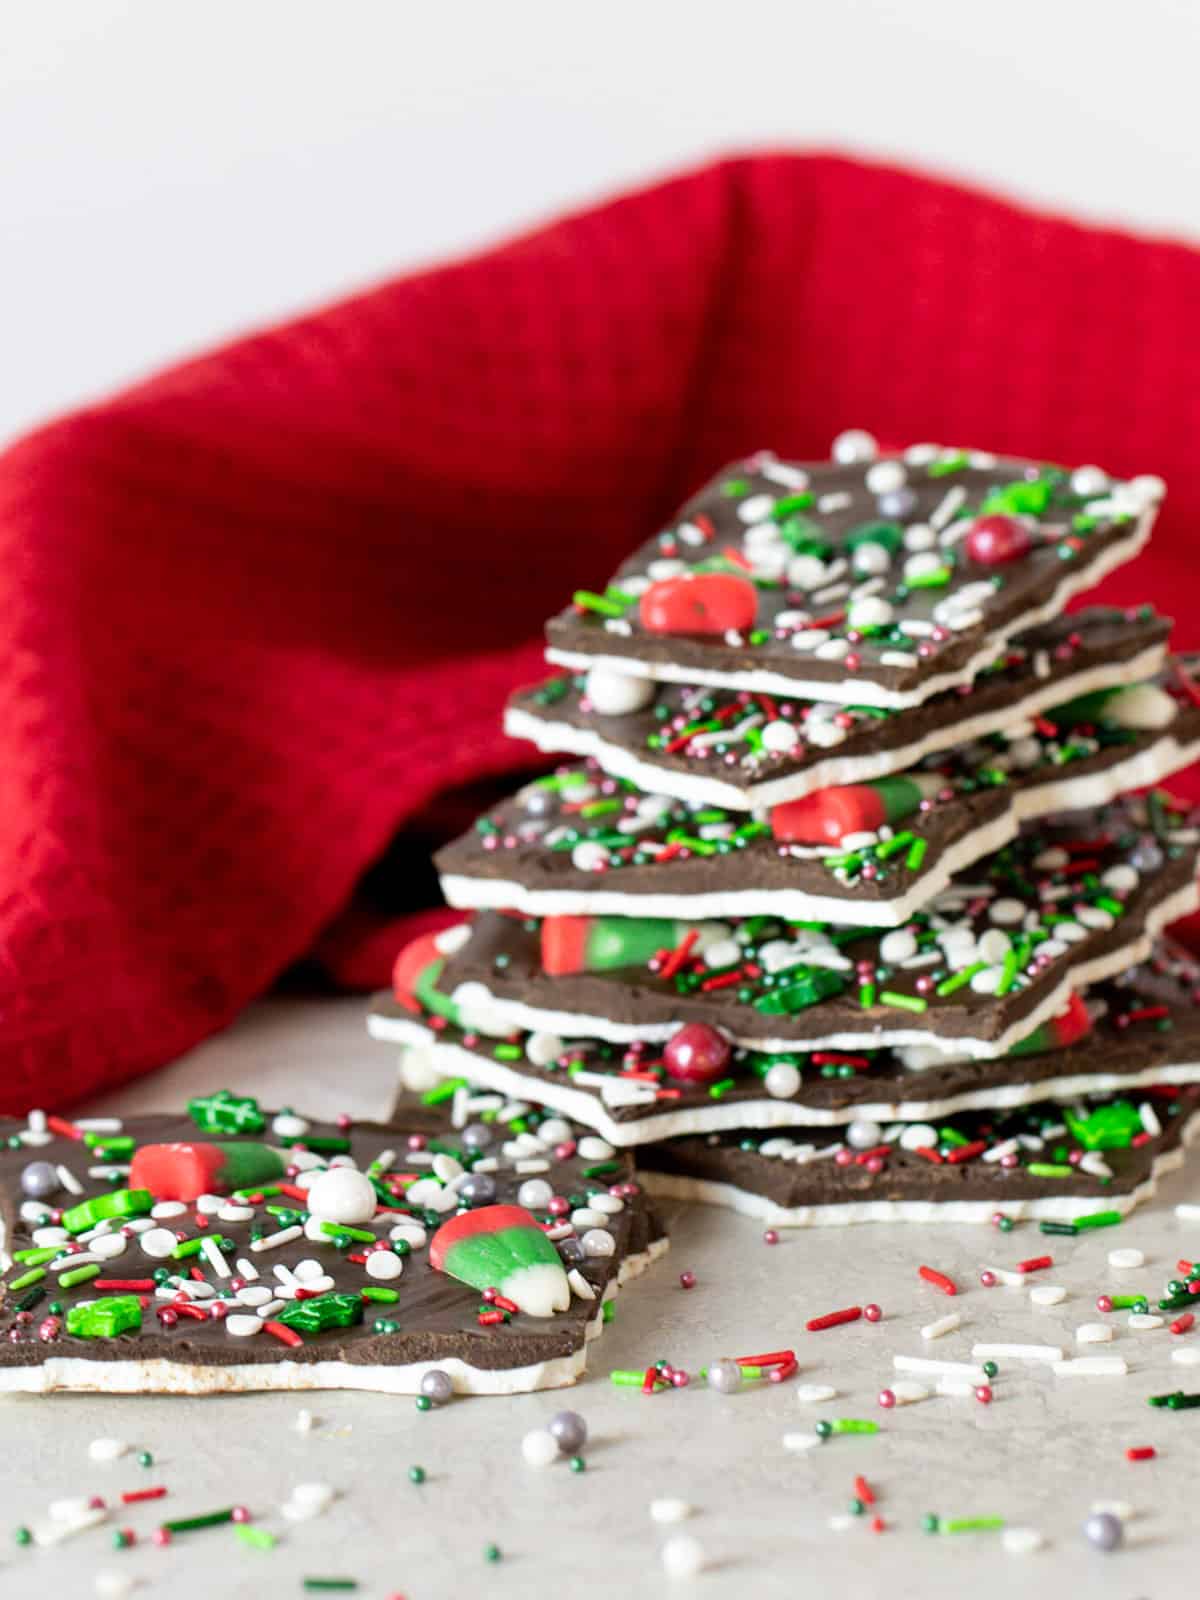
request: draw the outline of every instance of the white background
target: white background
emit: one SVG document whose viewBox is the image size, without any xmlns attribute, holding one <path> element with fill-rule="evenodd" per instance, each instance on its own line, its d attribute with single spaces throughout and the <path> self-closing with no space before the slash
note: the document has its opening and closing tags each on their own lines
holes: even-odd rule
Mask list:
<svg viewBox="0 0 1200 1600">
<path fill-rule="evenodd" d="M 486 1 L 400 0 L 0 0 L 0 441 L 34 421 L 210 342 L 409 266 L 479 244 L 554 211 L 717 152 L 764 143 L 834 145 L 903 157 L 1046 203 L 1156 231 L 1200 238 L 1200 170 L 1195 72 L 1200 58 L 1200 0 L 791 0 Z"/>
</svg>

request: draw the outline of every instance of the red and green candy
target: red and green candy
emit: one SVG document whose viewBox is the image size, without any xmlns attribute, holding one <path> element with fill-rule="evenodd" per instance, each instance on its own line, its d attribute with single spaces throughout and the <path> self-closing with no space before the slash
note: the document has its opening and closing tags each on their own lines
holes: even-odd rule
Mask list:
<svg viewBox="0 0 1200 1600">
<path fill-rule="evenodd" d="M 192 1201 L 205 1194 L 220 1194 L 275 1182 L 285 1176 L 289 1160 L 287 1153 L 253 1141 L 234 1142 L 186 1142 L 141 1146 L 134 1155 L 130 1175 L 130 1183 L 160 1200 Z"/>
<path fill-rule="evenodd" d="M 898 823 L 916 812 L 924 799 L 932 798 L 944 785 L 945 780 L 936 774 L 903 774 L 857 784 L 829 787 L 772 808 L 771 829 L 776 840 L 811 845 L 838 845 L 845 836 L 862 832 L 877 832 L 881 826 Z"/>
<path fill-rule="evenodd" d="M 430 1242 L 429 1257 L 432 1267 L 478 1290 L 494 1289 L 530 1316 L 546 1317 L 568 1309 L 572 1293 L 558 1251 L 526 1209 L 515 1205 L 497 1204 L 457 1215 L 439 1228 Z"/>
</svg>

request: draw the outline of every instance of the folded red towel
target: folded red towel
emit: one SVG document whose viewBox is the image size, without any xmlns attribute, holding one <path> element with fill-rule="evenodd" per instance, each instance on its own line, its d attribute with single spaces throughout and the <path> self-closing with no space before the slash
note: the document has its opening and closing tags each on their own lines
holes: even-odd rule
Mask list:
<svg viewBox="0 0 1200 1600">
<path fill-rule="evenodd" d="M 397 828 L 444 789 L 527 763 L 529 753 L 502 740 L 497 716 L 507 689 L 537 673 L 539 624 L 575 585 L 594 582 L 720 463 L 755 446 L 815 456 L 848 424 L 900 441 L 927 438 L 1163 474 L 1172 490 L 1152 554 L 1105 586 L 1110 597 L 1153 599 L 1179 616 L 1181 639 L 1197 644 L 1195 559 L 1187 535 L 1200 510 L 1200 255 L 1183 247 L 1036 216 L 962 187 L 827 156 L 768 155 L 722 163 L 558 222 L 477 258 L 416 275 L 210 354 L 32 435 L 0 459 L 0 860 L 0 1109 L 54 1106 L 157 1065 L 221 1026 L 326 930 Z M 363 982 L 387 976 L 381 939 L 373 959 L 328 958 Z"/>
</svg>

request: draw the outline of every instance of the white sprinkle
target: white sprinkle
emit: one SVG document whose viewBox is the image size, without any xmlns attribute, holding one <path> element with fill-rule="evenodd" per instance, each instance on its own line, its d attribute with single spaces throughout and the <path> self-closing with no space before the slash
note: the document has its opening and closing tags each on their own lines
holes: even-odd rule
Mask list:
<svg viewBox="0 0 1200 1600">
<path fill-rule="evenodd" d="M 1111 1324 L 1091 1323 L 1078 1326 L 1075 1334 L 1076 1342 L 1080 1344 L 1093 1344 L 1111 1342 L 1113 1335 Z"/>
<path fill-rule="evenodd" d="M 110 1462 L 118 1459 L 127 1453 L 131 1447 L 125 1441 L 113 1438 L 97 1438 L 90 1442 L 88 1449 L 89 1458 L 95 1462 Z"/>
<path fill-rule="evenodd" d="M 206 1234 L 202 1236 L 201 1252 L 216 1275 L 221 1278 L 227 1278 L 231 1275 L 229 1266 L 212 1235 Z"/>
<path fill-rule="evenodd" d="M 89 1252 L 84 1252 L 57 1257 L 46 1264 L 52 1272 L 59 1273 L 73 1268 L 95 1264 L 101 1259 Z"/>
<path fill-rule="evenodd" d="M 987 1266 L 980 1270 L 990 1272 L 995 1278 L 997 1283 L 1010 1287 L 1026 1288 L 1028 1280 L 1026 1275 L 996 1266 Z"/>
<path fill-rule="evenodd" d="M 923 1339 L 928 1341 L 937 1339 L 961 1327 L 961 1317 L 959 1313 L 950 1313 L 935 1321 L 922 1327 L 920 1331 Z"/>
<path fill-rule="evenodd" d="M 1130 1503 L 1114 1500 L 1101 1500 L 1092 1503 L 1091 1513 L 1095 1515 L 1108 1514 L 1115 1516 L 1123 1522 L 1131 1520 L 1136 1514 L 1135 1509 Z"/>
<path fill-rule="evenodd" d="M 52 1520 L 42 1523 L 35 1524 L 32 1531 L 35 1544 L 40 1547 L 54 1546 L 105 1521 L 107 1510 L 101 1507 L 79 1513 L 71 1520 L 56 1521 Z"/>
<path fill-rule="evenodd" d="M 263 1326 L 263 1321 L 260 1317 L 246 1313 L 233 1313 L 226 1316 L 224 1320 L 225 1329 L 232 1337 L 251 1337 L 259 1333 Z"/>
<path fill-rule="evenodd" d="M 560 1454 L 557 1441 L 547 1429 L 535 1429 L 526 1433 L 522 1440 L 521 1450 L 524 1461 L 532 1467 L 545 1468 L 557 1459 Z"/>
<path fill-rule="evenodd" d="M 653 1500 L 649 1505 L 649 1515 L 654 1522 L 662 1524 L 673 1524 L 687 1519 L 692 1513 L 692 1506 L 683 1499 L 666 1497 Z"/>
<path fill-rule="evenodd" d="M 1030 1289 L 1029 1294 L 1031 1303 L 1040 1307 L 1052 1306 L 1061 1303 L 1066 1297 L 1066 1290 L 1062 1286 L 1052 1285 L 1038 1285 Z"/>
<path fill-rule="evenodd" d="M 251 1241 L 249 1248 L 254 1252 L 262 1252 L 279 1247 L 304 1235 L 304 1230 L 298 1225 L 282 1229 L 273 1234 Z"/>
<path fill-rule="evenodd" d="M 821 1436 L 815 1433 L 803 1432 L 789 1432 L 782 1437 L 782 1444 L 784 1449 L 791 1452 L 800 1452 L 809 1450 L 821 1444 Z"/>
<path fill-rule="evenodd" d="M 580 1299 L 587 1301 L 594 1301 L 596 1297 L 595 1289 L 577 1267 L 573 1268 L 567 1275 L 569 1285 L 576 1296 Z"/>
<path fill-rule="evenodd" d="M 1045 1540 L 1040 1531 L 1029 1527 L 1011 1527 L 1003 1530 L 1001 1544 L 1007 1554 L 1026 1554 L 1036 1552 L 1044 1546 Z"/>
<path fill-rule="evenodd" d="M 83 1193 L 83 1187 L 75 1176 L 66 1166 L 60 1164 L 55 1167 L 61 1184 L 71 1195 L 79 1195 Z"/>
<path fill-rule="evenodd" d="M 826 1402 L 836 1397 L 838 1392 L 835 1387 L 829 1385 L 807 1383 L 797 1385 L 795 1390 L 797 1402 L 802 1405 L 819 1404 Z"/>
<path fill-rule="evenodd" d="M 1062 1348 L 1057 1346 L 1013 1343 L 978 1343 L 972 1347 L 972 1356 L 979 1361 L 1004 1359 L 1045 1363 L 1062 1363 L 1064 1355 Z"/>
<path fill-rule="evenodd" d="M 238 1258 L 237 1265 L 239 1275 L 245 1279 L 252 1281 L 258 1279 L 260 1275 L 256 1266 L 246 1258 Z"/>
<path fill-rule="evenodd" d="M 898 1355 L 893 1355 L 893 1366 L 898 1371 L 921 1375 L 944 1376 L 961 1379 L 975 1385 L 987 1382 L 987 1378 L 981 1366 L 969 1363 Z M 979 1349 L 988 1347 L 977 1347 L 973 1354 L 977 1354 Z"/>
<path fill-rule="evenodd" d="M 705 1564 L 705 1551 L 698 1541 L 688 1535 L 677 1535 L 668 1540 L 662 1548 L 661 1557 L 663 1568 L 669 1578 L 683 1580 L 698 1576 Z"/>
<path fill-rule="evenodd" d="M 930 1398 L 931 1390 L 926 1386 L 911 1380 L 896 1380 L 889 1386 L 897 1406 L 901 1406 L 920 1402 Z"/>
<path fill-rule="evenodd" d="M 1119 1270 L 1129 1270 L 1142 1267 L 1145 1263 L 1145 1257 L 1144 1252 L 1136 1248 L 1127 1247 L 1110 1250 L 1107 1258 L 1109 1267 Z"/>
<path fill-rule="evenodd" d="M 1094 1356 L 1054 1362 L 1051 1367 L 1056 1377 L 1127 1376 L 1128 1368 L 1124 1358 L 1117 1356 Z"/>
<path fill-rule="evenodd" d="M 956 485 L 950 489 L 928 518 L 928 523 L 936 532 L 944 529 L 967 498 L 967 490 L 961 485 Z"/>
<path fill-rule="evenodd" d="M 403 1259 L 391 1250 L 381 1250 L 371 1249 L 367 1255 L 365 1269 L 368 1276 L 379 1281 L 387 1281 L 400 1277 L 403 1271 Z"/>
<path fill-rule="evenodd" d="M 1152 1137 L 1158 1137 L 1162 1132 L 1162 1124 L 1153 1107 L 1149 1102 L 1144 1102 L 1139 1107 L 1139 1115 L 1144 1131 Z"/>
<path fill-rule="evenodd" d="M 964 1379 L 942 1376 L 937 1383 L 937 1393 L 942 1396 L 958 1398 L 971 1398 L 975 1395 L 976 1383 Z"/>
<path fill-rule="evenodd" d="M 315 1426 L 316 1420 L 312 1411 L 306 1408 L 301 1408 L 298 1412 L 293 1426 L 296 1431 L 302 1433 L 311 1432 Z"/>
</svg>

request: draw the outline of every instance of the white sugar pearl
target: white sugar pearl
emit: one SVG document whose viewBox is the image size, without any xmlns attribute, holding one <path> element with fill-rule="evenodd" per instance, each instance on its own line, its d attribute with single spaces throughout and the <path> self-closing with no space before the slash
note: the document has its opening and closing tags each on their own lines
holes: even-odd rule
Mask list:
<svg viewBox="0 0 1200 1600">
<path fill-rule="evenodd" d="M 831 449 L 833 460 L 844 465 L 851 465 L 874 460 L 878 452 L 878 444 L 874 437 L 864 430 L 850 429 L 844 431 L 834 438 Z"/>
<path fill-rule="evenodd" d="M 687 1519 L 692 1513 L 692 1507 L 686 1500 L 667 1497 L 651 1501 L 649 1507 L 649 1515 L 654 1522 L 662 1524 L 674 1524 Z"/>
<path fill-rule="evenodd" d="M 661 1552 L 662 1565 L 668 1577 L 674 1580 L 692 1579 L 702 1571 L 706 1559 L 704 1549 L 697 1540 L 687 1535 L 676 1535 L 665 1543 Z"/>
<path fill-rule="evenodd" d="M 705 954 L 706 964 L 712 968 L 720 968 L 736 964 L 741 960 L 741 947 L 732 939 L 723 939 L 709 946 Z"/>
<path fill-rule="evenodd" d="M 234 1313 L 226 1316 L 224 1320 L 225 1329 L 230 1336 L 243 1338 L 251 1337 L 261 1332 L 263 1325 L 262 1319 L 251 1314 L 242 1314 Z"/>
<path fill-rule="evenodd" d="M 615 1238 L 606 1228 L 593 1228 L 584 1233 L 580 1241 L 584 1254 L 590 1257 L 611 1257 L 615 1252 Z"/>
<path fill-rule="evenodd" d="M 764 1084 L 768 1094 L 773 1098 L 790 1099 L 797 1094 L 801 1086 L 801 1074 L 794 1064 L 783 1062 L 777 1062 L 768 1069 L 764 1079 Z"/>
<path fill-rule="evenodd" d="M 786 753 L 794 749 L 800 742 L 800 733 L 793 723 L 782 719 L 778 719 L 767 724 L 762 730 L 761 736 L 764 747 L 774 753 Z"/>
<path fill-rule="evenodd" d="M 578 1153 L 580 1157 L 588 1161 L 604 1161 L 610 1159 L 614 1156 L 614 1147 L 602 1138 L 594 1135 L 587 1135 L 580 1139 L 578 1145 Z"/>
<path fill-rule="evenodd" d="M 389 1250 L 371 1250 L 367 1255 L 365 1267 L 368 1276 L 379 1281 L 387 1281 L 400 1277 L 403 1271 L 403 1262 L 400 1256 Z"/>
<path fill-rule="evenodd" d="M 554 1191 L 550 1183 L 541 1178 L 532 1178 L 523 1183 L 519 1188 L 517 1198 L 519 1205 L 531 1211 L 543 1210 L 553 1197 Z"/>
<path fill-rule="evenodd" d="M 892 493 L 904 486 L 907 480 L 907 473 L 903 464 L 897 460 L 888 459 L 876 463 L 870 467 L 865 476 L 865 485 L 870 492 L 877 496 Z"/>
<path fill-rule="evenodd" d="M 89 1458 L 94 1462 L 103 1463 L 114 1461 L 125 1455 L 131 1449 L 127 1442 L 113 1438 L 97 1438 L 90 1442 L 88 1449 Z"/>
<path fill-rule="evenodd" d="M 309 1211 L 322 1220 L 351 1225 L 357 1225 L 372 1219 L 376 1209 L 376 1195 L 370 1180 L 362 1173 L 350 1168 L 340 1167 L 319 1173 L 308 1188 L 307 1199 Z"/>
<path fill-rule="evenodd" d="M 547 1032 L 535 1032 L 530 1034 L 525 1043 L 525 1055 L 532 1065 L 540 1067 L 548 1066 L 562 1055 L 565 1048 L 564 1041 L 559 1037 Z"/>
<path fill-rule="evenodd" d="M 630 715 L 648 706 L 655 697 L 655 684 L 651 680 L 601 668 L 593 668 L 587 674 L 584 692 L 594 711 L 602 715 Z"/>
<path fill-rule="evenodd" d="M 988 909 L 989 919 L 996 925 L 1007 926 L 1019 924 L 1025 915 L 1026 907 L 1022 901 L 1008 897 L 999 897 L 991 903 Z"/>
<path fill-rule="evenodd" d="M 809 554 L 801 554 L 793 558 L 789 563 L 787 569 L 787 579 L 790 587 L 804 591 L 810 591 L 818 588 L 825 582 L 828 570 L 825 563 L 819 557 Z"/>
<path fill-rule="evenodd" d="M 866 541 L 855 548 L 852 559 L 855 572 L 862 575 L 880 575 L 887 572 L 891 565 L 891 555 L 885 546 L 873 541 Z"/>
<path fill-rule="evenodd" d="M 547 1429 L 536 1429 L 528 1432 L 523 1436 L 521 1448 L 523 1459 L 528 1465 L 539 1468 L 545 1468 L 552 1464 L 560 1454 L 557 1441 Z"/>
<path fill-rule="evenodd" d="M 1136 492 L 1143 501 L 1157 503 L 1165 497 L 1166 491 L 1165 481 L 1159 476 L 1154 474 L 1140 474 L 1130 480 L 1129 487 Z"/>
<path fill-rule="evenodd" d="M 882 1131 L 879 1123 L 865 1119 L 856 1119 L 849 1124 L 846 1130 L 846 1141 L 852 1149 L 863 1150 L 874 1148 L 881 1143 Z"/>
<path fill-rule="evenodd" d="M 571 850 L 571 862 L 576 869 L 583 872 L 596 872 L 605 868 L 610 860 L 609 851 L 605 846 L 594 841 L 582 841 Z"/>
<path fill-rule="evenodd" d="M 1132 1270 L 1142 1267 L 1145 1263 L 1145 1256 L 1142 1250 L 1131 1247 L 1113 1249 L 1109 1251 L 1107 1259 L 1109 1266 L 1117 1270 Z"/>
<path fill-rule="evenodd" d="M 301 1138 L 310 1130 L 310 1124 L 306 1119 L 290 1112 L 281 1112 L 274 1117 L 271 1124 L 272 1133 L 281 1138 Z"/>
<path fill-rule="evenodd" d="M 889 965 L 899 965 L 917 953 L 918 945 L 915 937 L 908 929 L 900 929 L 887 933 L 880 943 L 880 956 L 883 962 Z"/>
<path fill-rule="evenodd" d="M 891 604 L 875 596 L 868 596 L 852 603 L 847 611 L 847 622 L 851 628 L 888 625 L 893 619 L 895 614 Z"/>
<path fill-rule="evenodd" d="M 157 1259 L 164 1259 L 172 1254 L 179 1242 L 175 1234 L 166 1228 L 153 1228 L 141 1235 L 139 1241 L 142 1251 L 147 1255 Z"/>
<path fill-rule="evenodd" d="M 1083 498 L 1092 498 L 1102 495 L 1107 491 L 1110 481 L 1106 472 L 1096 465 L 1085 465 L 1076 469 L 1070 476 L 1070 486 L 1073 493 Z"/>
</svg>

